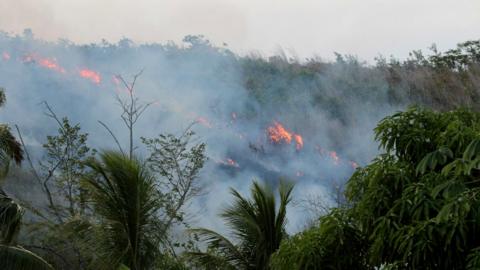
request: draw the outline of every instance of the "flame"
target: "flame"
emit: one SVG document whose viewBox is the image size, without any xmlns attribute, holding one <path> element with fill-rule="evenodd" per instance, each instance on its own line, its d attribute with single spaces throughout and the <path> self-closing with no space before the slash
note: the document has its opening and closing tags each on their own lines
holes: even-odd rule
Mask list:
<svg viewBox="0 0 480 270">
<path fill-rule="evenodd" d="M 292 138 L 295 141 L 297 150 L 300 150 L 303 146 L 304 145 L 302 136 L 288 131 L 283 125 L 276 121 L 275 120 L 273 126 L 267 128 L 267 132 L 270 139 L 273 143 L 275 143 L 279 144 L 283 142 L 289 144 L 292 142 Z"/>
<path fill-rule="evenodd" d="M 330 150 L 329 155 L 334 162 L 335 165 L 338 165 L 340 160 L 336 152 L 335 151 L 331 151 Z"/>
<path fill-rule="evenodd" d="M 351 166 L 354 170 L 359 167 L 358 163 L 354 162 L 355 161 L 351 161 L 349 162 Z"/>
<path fill-rule="evenodd" d="M 302 149 L 304 144 L 303 145 L 303 140 L 302 136 L 301 136 L 297 134 L 293 134 L 294 140 L 295 138 L 296 145 L 296 149 L 298 150 Z"/>
<path fill-rule="evenodd" d="M 226 159 L 228 165 L 236 167 L 238 167 L 238 165 L 236 161 L 232 159 L 228 158 L 227 157 L 227 161 Z"/>
<path fill-rule="evenodd" d="M 10 60 L 11 57 L 9 53 L 5 52 L 3 52 L 2 56 L 3 60 L 7 61 Z"/>
<path fill-rule="evenodd" d="M 203 117 L 198 117 L 196 120 L 196 122 L 201 124 L 206 127 L 211 128 L 212 128 L 212 126 L 208 119 L 207 119 Z"/>
<path fill-rule="evenodd" d="M 287 131 L 281 124 L 275 121 L 274 126 L 270 127 L 267 128 L 267 131 L 272 142 L 276 143 L 280 143 L 283 141 L 289 144 L 291 143 L 292 139 L 292 134 Z"/>
<path fill-rule="evenodd" d="M 240 167 L 236 161 L 230 158 L 226 158 L 225 160 L 220 160 L 216 162 L 219 164 L 221 164 L 227 166 L 238 168 Z"/>
<path fill-rule="evenodd" d="M 59 65 L 56 59 L 54 58 L 44 58 L 37 55 L 33 53 L 32 53 L 25 55 L 23 58 L 23 62 L 26 63 L 36 63 L 40 66 L 61 73 L 66 73 L 65 69 Z"/>
<path fill-rule="evenodd" d="M 101 78 L 100 74 L 92 70 L 86 69 L 82 69 L 79 71 L 79 75 L 84 78 L 88 79 L 97 84 L 100 84 L 101 80 Z"/>
</svg>

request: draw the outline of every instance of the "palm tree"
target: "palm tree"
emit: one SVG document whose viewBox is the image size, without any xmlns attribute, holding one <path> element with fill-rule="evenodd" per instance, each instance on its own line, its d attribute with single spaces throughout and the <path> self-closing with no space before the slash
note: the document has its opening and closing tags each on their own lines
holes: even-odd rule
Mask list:
<svg viewBox="0 0 480 270">
<path fill-rule="evenodd" d="M 95 212 L 100 218 L 97 225 L 96 236 L 94 246 L 98 258 L 95 262 L 95 269 L 116 269 L 122 264 L 132 270 L 143 269 L 149 269 L 154 263 L 159 254 L 160 234 L 162 230 L 161 224 L 157 217 L 157 213 L 161 206 L 162 202 L 155 185 L 155 179 L 141 162 L 133 157 L 132 159 L 120 153 L 111 151 L 106 151 L 100 154 L 100 160 L 92 159 L 86 163 L 97 175 L 87 176 L 86 185 L 90 192 Z"/>
<path fill-rule="evenodd" d="M 190 231 L 207 242 L 209 249 L 205 252 L 192 252 L 187 254 L 199 264 L 209 269 L 230 269 L 261 270 L 268 269 L 270 255 L 278 249 L 281 241 L 286 235 L 285 229 L 286 221 L 286 208 L 291 199 L 290 198 L 293 186 L 282 183 L 279 187 L 279 194 L 280 204 L 277 211 L 275 196 L 273 192 L 269 186 L 263 186 L 254 181 L 251 190 L 251 200 L 242 197 L 236 190 L 231 189 L 231 193 L 234 197 L 234 203 L 223 211 L 220 216 L 225 220 L 227 225 L 230 229 L 236 243 L 230 240 L 226 237 L 214 231 L 203 228 Z"/>
<path fill-rule="evenodd" d="M 21 146 L 19 142 L 15 138 L 12 134 L 10 129 L 8 125 L 4 124 L 0 124 L 0 166 L 2 167 L 2 171 L 1 176 L 6 176 L 7 170 L 11 160 L 14 160 L 18 165 L 23 159 L 23 151 Z M 0 87 L 0 107 L 4 105 L 6 101 L 5 92 L 4 94 L 4 89 Z"/>
<path fill-rule="evenodd" d="M 24 213 L 24 209 L 6 194 L 1 185 L 2 180 L 6 177 L 10 163 L 12 159 L 19 165 L 23 158 L 23 152 L 20 144 L 11 133 L 9 127 L 4 124 L 0 124 L 0 212 L 0 269 L 20 269 L 24 270 L 35 269 L 41 270 L 48 269 L 52 269 L 50 265 L 37 255 L 15 244 L 16 237 L 20 229 L 21 221 Z M 0 88 L 0 107 L 6 102 L 4 89 Z"/>
</svg>

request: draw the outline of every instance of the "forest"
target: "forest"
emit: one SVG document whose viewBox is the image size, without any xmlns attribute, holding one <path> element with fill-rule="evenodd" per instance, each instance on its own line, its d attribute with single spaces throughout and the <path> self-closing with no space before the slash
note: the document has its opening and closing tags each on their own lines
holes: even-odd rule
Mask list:
<svg viewBox="0 0 480 270">
<path fill-rule="evenodd" d="M 28 31 L 22 36 L 0 35 L 0 50 L 4 50 L 0 65 L 1 105 L 7 109 L 11 96 L 16 107 L 25 100 L 25 112 L 37 112 L 48 124 L 16 115 L 14 109 L 3 111 L 5 123 L 0 126 L 0 269 L 105 269 L 122 270 L 163 269 L 480 269 L 480 177 L 480 40 L 462 42 L 455 48 L 441 53 L 433 45 L 429 52 L 413 51 L 406 60 L 379 56 L 374 63 L 366 63 L 353 56 L 337 54 L 332 62 L 316 58 L 302 61 L 284 56 L 237 55 L 226 48 L 216 47 L 199 35 L 184 38 L 188 46 L 151 44 L 137 45 L 126 39 L 116 44 L 105 43 L 81 46 L 67 42 L 47 43 L 34 39 Z M 59 89 L 105 87 L 106 67 L 125 66 L 142 58 L 144 70 L 135 65 L 117 69 L 119 75 L 113 76 L 113 84 L 121 90 L 113 97 L 54 90 Z M 58 105 L 56 99 L 88 103 L 92 99 L 116 101 L 116 112 L 111 115 L 91 105 L 98 119 L 71 104 Z M 98 65 L 101 71 L 82 69 L 77 73 L 89 83 L 64 77 L 74 60 L 62 62 L 60 56 L 73 54 L 86 56 L 85 66 Z M 204 218 L 220 227 L 199 226 L 195 214 L 204 205 L 199 202 L 212 201 L 220 210 Z M 153 93 L 159 84 L 170 93 L 159 97 L 160 103 L 171 104 L 167 109 L 154 113 L 156 101 L 150 102 L 140 88 L 151 88 Z M 223 204 L 215 187 L 221 180 L 228 189 L 228 203 Z M 314 186 L 321 186 L 328 195 L 305 193 Z M 300 219 L 297 203 L 310 212 L 308 218 Z M 33 100 L 25 91 L 41 91 L 42 100 Z M 177 98 L 184 107 L 172 102 L 175 90 L 182 94 Z M 172 131 L 169 127 L 184 121 L 183 129 Z M 287 227 L 293 222 L 302 223 L 295 231 Z M 57 52 L 58 59 L 43 57 Z M 196 107 L 201 102 L 208 104 L 207 109 Z M 37 47 L 36 54 L 29 52 L 30 47 Z M 13 74 L 29 74 L 21 78 Z"/>
</svg>

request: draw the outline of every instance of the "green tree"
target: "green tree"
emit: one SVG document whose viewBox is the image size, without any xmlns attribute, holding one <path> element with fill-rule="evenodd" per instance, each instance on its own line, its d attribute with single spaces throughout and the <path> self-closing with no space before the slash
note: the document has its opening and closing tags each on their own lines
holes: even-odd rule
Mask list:
<svg viewBox="0 0 480 270">
<path fill-rule="evenodd" d="M 169 134 L 165 135 L 161 134 L 157 137 L 152 139 L 141 138 L 150 154 L 147 160 L 147 165 L 156 176 L 158 185 L 164 201 L 164 206 L 159 216 L 164 222 L 164 227 L 162 231 L 163 238 L 162 242 L 164 247 L 175 256 L 175 247 L 181 243 L 176 243 L 170 233 L 175 225 L 189 226 L 184 208 L 187 203 L 193 198 L 200 195 L 203 190 L 203 186 L 199 183 L 198 179 L 200 171 L 206 160 L 205 150 L 206 146 L 205 143 L 192 144 L 195 134 L 189 127 L 179 136 Z M 185 246 L 185 242 L 181 244 Z"/>
<path fill-rule="evenodd" d="M 192 252 L 188 254 L 194 261 L 208 269 L 268 269 L 271 254 L 277 250 L 281 242 L 286 236 L 285 228 L 286 222 L 286 207 L 290 201 L 290 197 L 293 186 L 281 183 L 279 189 L 279 195 L 280 203 L 277 210 L 277 205 L 273 191 L 267 186 L 263 186 L 256 182 L 254 182 L 251 189 L 251 199 L 245 198 L 232 188 L 231 193 L 234 198 L 233 204 L 222 212 L 220 216 L 225 220 L 234 238 L 234 241 L 229 240 L 228 238 L 216 232 L 205 228 L 191 230 L 191 232 L 196 234 L 207 242 L 208 246 L 208 250 L 204 252 Z"/>
<path fill-rule="evenodd" d="M 20 230 L 21 222 L 24 213 L 24 209 L 5 193 L 1 184 L 8 172 L 10 161 L 12 159 L 19 165 L 23 158 L 23 152 L 20 145 L 11 133 L 7 125 L 2 124 L 0 127 L 0 163 L 2 167 L 2 172 L 0 178 L 0 269 L 22 269 L 26 270 L 31 269 L 36 269 L 41 270 L 48 269 L 52 269 L 50 265 L 37 255 L 23 248 L 16 243 L 16 239 Z M 5 97 L 4 90 L 0 87 L 0 106 L 5 103 Z"/>
<path fill-rule="evenodd" d="M 480 240 L 479 236 L 480 204 L 480 123 L 480 113 L 462 109 L 442 113 L 413 107 L 406 111 L 397 113 L 382 120 L 375 129 L 376 137 L 384 151 L 369 165 L 358 169 L 347 183 L 346 195 L 348 208 L 338 209 L 320 219 L 320 225 L 283 242 L 279 250 L 272 258 L 272 269 L 370 269 L 377 267 L 384 269 L 480 269 Z"/>
<path fill-rule="evenodd" d="M 480 114 L 463 109 L 442 113 L 416 108 L 412 108 L 404 112 L 397 113 L 382 120 L 375 130 L 377 139 L 386 152 L 380 155 L 369 165 L 356 171 L 348 183 L 346 195 L 353 205 L 352 214 L 362 232 L 369 241 L 368 250 L 371 265 L 390 264 L 398 265 L 402 269 L 478 269 L 480 259 L 478 251 L 480 246 L 479 230 L 480 208 L 480 183 L 478 179 L 480 172 Z"/>
<path fill-rule="evenodd" d="M 32 269 L 33 270 L 49 270 L 53 269 L 46 261 L 34 253 L 16 244 L 16 239 L 20 230 L 21 222 L 24 213 L 24 209 L 12 199 L 6 195 L 0 185 L 0 269 L 11 270 L 19 269 L 26 270 Z"/>
<path fill-rule="evenodd" d="M 94 263 L 96 269 L 116 269 L 122 264 L 133 270 L 148 269 L 154 265 L 156 257 L 160 256 L 159 247 L 161 238 L 160 234 L 163 226 L 157 215 L 163 204 L 162 199 L 156 187 L 155 179 L 148 169 L 144 166 L 142 162 L 134 157 L 130 158 L 118 152 L 107 151 L 100 153 L 100 160 L 94 159 L 87 162 L 87 166 L 97 173 L 97 175 L 87 177 L 85 183 L 91 194 L 91 199 L 95 212 L 98 216 L 98 222 L 93 225 L 95 234 L 90 241 L 97 258 Z"/>
<path fill-rule="evenodd" d="M 11 160 L 13 160 L 17 163 L 20 163 L 23 159 L 23 151 L 21 146 L 19 142 L 15 138 L 12 134 L 8 125 L 4 124 L 0 124 L 0 165 L 3 169 L 3 175 L 5 175 Z M 6 100 L 4 89 L 0 87 L 0 107 L 4 105 Z"/>
<path fill-rule="evenodd" d="M 276 270 L 302 270 L 331 269 L 329 270 L 369 269 L 366 259 L 366 242 L 364 237 L 351 216 L 348 209 L 337 208 L 327 215 L 321 217 L 318 226 L 310 228 L 288 239 L 283 240 L 277 252 L 272 255 L 271 264 L 271 269 Z"/>
</svg>

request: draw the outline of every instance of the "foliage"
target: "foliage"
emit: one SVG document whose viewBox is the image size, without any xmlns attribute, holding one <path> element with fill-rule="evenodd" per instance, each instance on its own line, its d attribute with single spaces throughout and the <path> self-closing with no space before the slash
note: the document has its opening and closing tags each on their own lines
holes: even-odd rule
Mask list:
<svg viewBox="0 0 480 270">
<path fill-rule="evenodd" d="M 343 269 L 369 269 L 365 259 L 366 255 L 366 242 L 361 232 L 356 226 L 355 222 L 349 214 L 348 210 L 339 208 L 320 218 L 319 227 L 313 227 L 290 238 L 285 240 L 281 243 L 280 248 L 272 255 L 271 269 L 277 270 L 324 269 L 340 270 Z"/>
<path fill-rule="evenodd" d="M 85 214 L 86 206 L 85 198 L 86 198 L 85 189 L 80 186 L 80 179 L 87 173 L 84 162 L 87 158 L 95 154 L 87 145 L 88 134 L 84 133 L 80 133 L 80 128 L 79 124 L 72 125 L 66 117 L 60 120 L 56 119 L 59 126 L 57 135 L 51 136 L 47 136 L 47 142 L 43 144 L 45 152 L 45 157 L 41 162 L 41 168 L 45 175 L 42 180 L 46 189 L 49 189 L 48 182 L 52 181 L 55 188 L 56 197 L 58 201 L 50 205 L 51 208 L 55 208 L 61 220 L 68 217 L 73 217 L 79 214 Z"/>
<path fill-rule="evenodd" d="M 286 236 L 285 228 L 286 220 L 286 207 L 290 201 L 290 196 L 293 186 L 287 184 L 281 183 L 279 189 L 279 195 L 280 203 L 277 211 L 275 196 L 269 186 L 262 186 L 256 182 L 254 182 L 251 189 L 251 200 L 245 198 L 234 189 L 231 190 L 234 200 L 233 204 L 222 212 L 220 216 L 224 219 L 232 234 L 236 244 L 220 234 L 211 230 L 205 229 L 195 229 L 191 231 L 207 242 L 209 250 L 205 252 L 191 252 L 189 255 L 201 265 L 208 269 L 216 268 L 214 269 L 268 269 L 269 265 L 270 255 L 277 250 L 281 242 Z"/>
<path fill-rule="evenodd" d="M 0 244 L 0 269 L 9 270 L 14 270 L 18 269 L 25 270 L 54 270 L 51 266 L 39 256 L 27 250 L 20 247 L 9 246 Z"/>
<path fill-rule="evenodd" d="M 478 195 L 480 190 L 478 179 L 479 169 L 477 142 L 480 138 L 480 114 L 462 109 L 443 113 L 439 113 L 414 107 L 386 118 L 380 122 L 375 130 L 377 138 L 387 153 L 381 155 L 369 165 L 356 171 L 349 181 L 347 188 L 347 196 L 353 204 L 352 214 L 370 243 L 368 249 L 370 264 L 377 265 L 388 263 L 403 265 L 402 269 L 464 269 L 468 265 L 475 265 L 478 258 L 477 248 L 480 244 L 478 236 L 478 226 L 480 203 Z"/>
<path fill-rule="evenodd" d="M 123 263 L 132 270 L 141 269 L 150 269 L 159 253 L 158 249 L 160 240 L 160 234 L 164 226 L 157 217 L 157 213 L 162 206 L 163 202 L 156 188 L 155 178 L 143 164 L 140 160 L 129 158 L 118 152 L 105 151 L 100 154 L 100 160 L 93 159 L 87 162 L 87 166 L 96 172 L 97 176 L 86 177 L 86 186 L 90 191 L 95 213 L 99 216 L 98 225 L 95 231 L 97 238 L 94 243 L 97 256 L 95 263 L 95 268 L 110 269 Z"/>
<path fill-rule="evenodd" d="M 50 265 L 37 255 L 19 246 L 15 246 L 17 237 L 20 229 L 22 217 L 24 213 L 24 209 L 5 193 L 0 182 L 0 269 L 22 269 L 26 270 L 33 269 L 52 269 Z M 0 181 L 4 178 L 8 172 L 8 167 L 12 158 L 19 165 L 23 158 L 23 151 L 19 142 L 12 135 L 8 126 L 2 124 L 0 127 L 0 156 L 2 168 L 2 173 L 0 176 Z M 6 100 L 3 88 L 0 88 L 0 106 L 4 104 Z"/>
<path fill-rule="evenodd" d="M 178 136 L 170 134 L 165 135 L 161 134 L 158 137 L 151 139 L 142 138 L 143 143 L 145 144 L 150 154 L 147 160 L 147 165 L 157 176 L 157 182 L 164 202 L 161 217 L 164 222 L 164 228 L 162 232 L 164 236 L 163 241 L 172 251 L 174 247 L 169 238 L 169 232 L 174 224 L 179 223 L 188 226 L 185 217 L 184 207 L 192 198 L 201 194 L 202 186 L 198 181 L 200 171 L 206 160 L 205 149 L 206 145 L 203 143 L 193 144 L 193 140 L 195 133 L 188 128 L 182 135 Z"/>
</svg>

